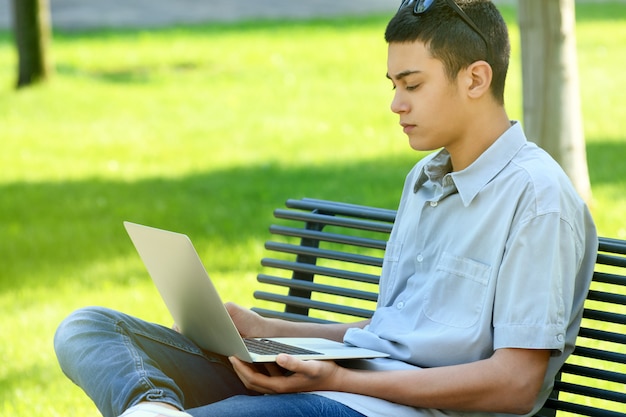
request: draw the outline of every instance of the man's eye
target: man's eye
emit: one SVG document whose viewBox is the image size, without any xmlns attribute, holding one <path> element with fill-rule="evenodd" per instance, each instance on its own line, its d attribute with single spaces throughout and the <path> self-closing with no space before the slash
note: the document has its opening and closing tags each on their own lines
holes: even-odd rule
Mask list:
<svg viewBox="0 0 626 417">
<path fill-rule="evenodd" d="M 416 84 L 414 85 L 407 85 L 406 88 L 407 91 L 413 91 L 419 88 L 421 84 Z"/>
</svg>

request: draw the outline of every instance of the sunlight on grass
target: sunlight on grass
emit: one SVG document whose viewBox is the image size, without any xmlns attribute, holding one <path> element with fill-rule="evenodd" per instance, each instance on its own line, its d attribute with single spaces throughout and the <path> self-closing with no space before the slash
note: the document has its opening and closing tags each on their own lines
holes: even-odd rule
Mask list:
<svg viewBox="0 0 626 417">
<path fill-rule="evenodd" d="M 0 249 L 3 265 L 0 274 L 0 324 L 5 334 L 0 350 L 0 415 L 98 416 L 91 402 L 61 374 L 52 350 L 52 337 L 59 322 L 73 309 L 92 304 L 109 306 L 169 326 L 170 319 L 122 227 L 122 219 L 143 222 L 190 234 L 224 298 L 246 306 L 259 305 L 251 298 L 273 210 L 287 198 L 307 196 L 389 207 L 396 206 L 404 176 L 421 154 L 412 153 L 388 106 L 393 94 L 385 74 L 386 48 L 382 36 L 387 16 L 296 23 L 276 22 L 184 27 L 159 30 L 55 33 L 53 50 L 56 74 L 51 84 L 14 92 L 15 53 L 9 33 L 0 33 Z M 594 213 L 601 235 L 626 238 L 626 210 L 625 121 L 626 107 L 621 92 L 626 90 L 625 59 L 626 29 L 624 4 L 578 6 L 578 37 L 584 121 L 595 201 Z M 521 81 L 515 9 L 503 8 L 511 28 L 513 53 L 506 100 L 510 117 L 521 120 Z"/>
<path fill-rule="evenodd" d="M 19 147 L 3 154 L 12 167 L 4 181 L 21 180 L 59 180 L 90 176 L 131 179 L 155 176 L 173 176 L 251 163 L 326 164 L 348 158 L 373 158 L 381 152 L 399 152 L 405 148 L 396 128 L 394 141 L 387 139 L 396 120 L 385 107 L 392 94 L 384 78 L 385 46 L 378 29 L 373 25 L 350 36 L 343 36 L 341 26 L 320 24 L 315 30 L 315 36 L 309 36 L 306 27 L 260 28 L 252 36 L 228 30 L 223 34 L 186 33 L 182 31 L 110 35 L 104 41 L 94 37 L 82 40 L 60 37 L 54 53 L 60 70 L 54 85 L 21 93 L 6 111 L 7 133 L 12 137 L 20 137 Z M 364 43 L 368 50 L 367 62 L 354 68 L 345 64 L 344 49 L 357 61 Z M 22 124 L 20 108 L 39 109 L 30 116 L 38 130 Z M 319 49 L 320 44 L 333 45 L 340 35 L 342 40 L 341 47 Z M 329 153 L 329 138 L 341 134 L 342 140 L 333 142 L 333 151 Z M 139 46 L 127 47 L 136 41 Z"/>
</svg>

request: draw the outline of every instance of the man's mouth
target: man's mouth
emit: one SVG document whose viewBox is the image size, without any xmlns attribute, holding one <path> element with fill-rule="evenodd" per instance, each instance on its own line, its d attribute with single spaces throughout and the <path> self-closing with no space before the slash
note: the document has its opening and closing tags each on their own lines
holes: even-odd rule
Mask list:
<svg viewBox="0 0 626 417">
<path fill-rule="evenodd" d="M 416 126 L 417 125 L 401 122 L 400 125 L 402 126 L 404 134 L 409 134 Z"/>
</svg>

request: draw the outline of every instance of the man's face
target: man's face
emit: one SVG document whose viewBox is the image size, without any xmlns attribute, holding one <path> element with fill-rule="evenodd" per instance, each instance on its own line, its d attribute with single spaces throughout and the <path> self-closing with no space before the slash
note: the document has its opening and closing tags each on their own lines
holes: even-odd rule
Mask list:
<svg viewBox="0 0 626 417">
<path fill-rule="evenodd" d="M 433 58 L 423 43 L 418 42 L 408 43 L 390 43 L 388 47 L 388 71 L 387 75 L 393 83 L 395 91 L 391 106 L 391 110 L 400 116 L 400 123 L 409 139 L 410 146 L 415 150 L 426 151 L 451 146 L 461 138 L 463 125 L 463 103 L 457 84 L 449 80 L 446 76 L 442 62 Z"/>
</svg>

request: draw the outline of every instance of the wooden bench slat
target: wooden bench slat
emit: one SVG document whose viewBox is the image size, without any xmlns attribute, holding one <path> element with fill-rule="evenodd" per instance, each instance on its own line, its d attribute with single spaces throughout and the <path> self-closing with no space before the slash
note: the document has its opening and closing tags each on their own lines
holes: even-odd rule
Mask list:
<svg viewBox="0 0 626 417">
<path fill-rule="evenodd" d="M 327 259 L 353 263 L 355 264 L 382 267 L 383 258 L 364 255 L 310 247 L 306 247 L 301 245 L 295 245 L 286 243 L 272 242 L 266 242 L 265 248 L 277 252 L 290 253 L 290 254 L 311 256 L 317 258 Z"/>
<path fill-rule="evenodd" d="M 626 353 L 620 353 L 604 350 L 587 347 L 580 346 L 576 346 L 573 355 L 594 359 L 602 360 L 616 363 L 621 364 L 626 364 Z"/>
<path fill-rule="evenodd" d="M 595 417 L 623 417 L 624 413 L 602 409 L 584 405 L 570 403 L 559 400 L 551 399 L 551 398 L 546 401 L 545 407 L 586 416 Z"/>
<path fill-rule="evenodd" d="M 311 230 L 301 229 L 290 227 L 274 225 L 270 227 L 270 232 L 274 234 L 293 237 L 305 238 L 327 242 L 338 243 L 360 247 L 384 250 L 386 246 L 386 241 L 368 238 L 342 235 L 333 233 L 328 233 Z"/>
<path fill-rule="evenodd" d="M 561 392 L 566 392 L 572 394 L 581 395 L 601 399 L 617 402 L 626 402 L 626 394 L 620 392 L 612 391 L 581 385 L 560 381 L 555 383 L 556 388 Z"/>
<path fill-rule="evenodd" d="M 360 205 L 347 203 L 307 198 L 299 199 L 288 199 L 285 205 L 289 208 L 293 208 L 307 210 L 317 210 L 321 212 L 332 214 L 347 215 L 354 217 L 372 219 L 380 221 L 395 222 L 396 211 L 388 209 Z"/>
<path fill-rule="evenodd" d="M 581 327 L 579 333 L 579 337 L 587 338 L 591 339 L 617 343 L 624 345 L 626 345 L 626 335 L 624 334 L 616 333 L 608 331 L 593 329 L 586 327 Z"/>
<path fill-rule="evenodd" d="M 621 275 L 595 271 L 593 278 L 593 282 L 597 282 L 621 286 L 626 286 L 626 276 L 619 276 Z"/>
<path fill-rule="evenodd" d="M 384 223 L 346 217 L 331 216 L 324 214 L 297 212 L 291 210 L 279 209 L 274 210 L 274 216 L 281 219 L 301 221 L 320 224 L 323 225 L 329 225 L 352 228 L 356 230 L 366 230 L 390 234 L 392 226 L 390 223 Z"/>
<path fill-rule="evenodd" d="M 329 324 L 334 322 L 322 319 L 308 316 L 306 315 L 273 310 L 256 307 L 253 307 L 251 310 L 265 317 L 281 319 L 290 321 L 303 322 L 317 323 L 322 324 Z M 257 294 L 255 293 L 255 299 Z"/>
<path fill-rule="evenodd" d="M 626 324 L 626 315 L 622 314 L 603 311 L 596 310 L 592 309 L 585 309 L 583 313 L 583 317 L 588 319 L 593 320 L 610 323 L 621 324 Z"/>
<path fill-rule="evenodd" d="M 587 377 L 600 380 L 618 383 L 622 384 L 626 384 L 626 374 L 615 371 L 610 371 L 601 369 L 591 368 L 591 367 L 567 363 L 562 366 L 562 372 L 565 374 L 569 374 Z"/>
<path fill-rule="evenodd" d="M 608 254 L 599 253 L 597 257 L 596 263 L 598 264 L 617 267 L 622 267 L 620 268 L 626 267 L 626 258 L 621 257 Z"/>
<path fill-rule="evenodd" d="M 259 274 L 258 279 L 259 282 L 269 284 L 290 288 L 305 290 L 320 293 L 335 295 L 362 300 L 376 302 L 378 297 L 378 294 L 374 292 L 362 291 L 337 286 L 327 285 L 301 280 L 296 280 L 289 278 L 282 278 L 263 274 Z"/>
<path fill-rule="evenodd" d="M 587 299 L 597 301 L 606 302 L 611 304 L 626 305 L 626 295 L 604 292 L 605 291 L 590 290 L 588 294 Z"/>
<path fill-rule="evenodd" d="M 610 252 L 612 253 L 626 255 L 626 247 L 623 240 L 613 238 L 603 237 L 599 237 L 599 252 Z"/>
<path fill-rule="evenodd" d="M 264 258 L 261 262 L 263 266 L 299 272 L 303 272 L 311 274 L 344 279 L 354 281 L 373 284 L 377 284 L 379 280 L 379 276 L 364 273 L 342 270 L 334 268 L 324 267 L 311 264 L 280 260 L 268 258 Z"/>
<path fill-rule="evenodd" d="M 288 305 L 329 312 L 364 318 L 370 318 L 374 311 L 360 308 L 313 300 L 306 298 L 275 294 L 261 291 L 255 292 L 255 297 L 262 300 L 276 302 Z"/>
</svg>

